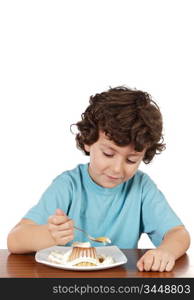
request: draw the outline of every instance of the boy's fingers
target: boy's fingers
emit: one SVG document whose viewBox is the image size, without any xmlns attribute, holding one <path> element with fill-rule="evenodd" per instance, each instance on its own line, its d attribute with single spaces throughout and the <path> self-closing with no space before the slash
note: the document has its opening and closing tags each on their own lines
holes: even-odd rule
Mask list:
<svg viewBox="0 0 194 300">
<path fill-rule="evenodd" d="M 67 216 L 66 215 L 63 210 L 62 210 L 58 208 L 57 208 L 55 212 L 56 215 L 61 216 L 59 215 L 63 216 Z"/>
<path fill-rule="evenodd" d="M 151 269 L 153 271 L 159 271 L 161 264 L 161 259 L 155 256 L 153 262 Z"/>
<path fill-rule="evenodd" d="M 144 269 L 144 264 L 145 254 L 138 260 L 137 265 L 138 269 L 141 271 L 145 270 Z"/>
<path fill-rule="evenodd" d="M 53 217 L 52 215 L 51 222 L 55 224 L 55 225 L 59 225 L 64 223 L 70 220 L 69 219 L 67 216 L 62 216 L 54 215 Z"/>
<path fill-rule="evenodd" d="M 143 271 L 144 269 L 144 267 L 143 260 L 139 260 L 137 263 L 137 268 L 140 270 L 138 271 Z"/>
<path fill-rule="evenodd" d="M 64 231 L 57 231 L 53 232 L 53 236 L 56 238 L 60 239 L 65 237 L 72 236 L 73 235 L 72 230 L 68 230 Z"/>
<path fill-rule="evenodd" d="M 70 229 L 73 230 L 74 225 L 74 221 L 73 220 L 69 220 L 64 223 L 58 225 L 53 222 L 52 218 L 48 221 L 50 231 L 51 230 L 62 231 Z"/>
<path fill-rule="evenodd" d="M 168 261 L 168 262 L 165 269 L 167 271 L 171 271 L 173 268 L 175 264 L 175 261 L 172 260 Z"/>
<path fill-rule="evenodd" d="M 145 256 L 144 261 L 144 267 L 145 271 L 150 271 L 151 268 L 154 260 L 154 257 L 151 255 L 147 256 Z"/>
<path fill-rule="evenodd" d="M 175 264 L 175 260 L 170 258 L 167 258 L 165 255 L 164 257 L 158 256 L 154 253 L 150 251 L 148 251 L 141 257 L 137 263 L 137 267 L 139 270 L 140 271 L 158 271 L 162 272 L 167 271 L 171 271 L 173 268 Z"/>
<path fill-rule="evenodd" d="M 58 230 L 61 231 L 68 229 L 73 229 L 74 224 L 73 220 L 70 220 L 62 224 L 58 225 Z"/>
<path fill-rule="evenodd" d="M 74 238 L 73 234 L 72 236 L 71 234 L 70 236 L 62 238 L 60 243 L 58 244 L 63 245 L 73 240 Z"/>
<path fill-rule="evenodd" d="M 57 226 L 51 222 L 48 222 L 48 227 L 49 231 L 53 231 L 57 229 Z"/>
<path fill-rule="evenodd" d="M 74 239 L 74 235 L 72 231 L 73 230 L 67 230 L 65 231 L 56 231 L 52 233 L 52 235 L 58 245 L 63 245 L 70 241 Z"/>
<path fill-rule="evenodd" d="M 164 272 L 166 268 L 166 266 L 168 262 L 169 261 L 163 260 L 162 259 L 159 270 L 160 272 Z"/>
</svg>

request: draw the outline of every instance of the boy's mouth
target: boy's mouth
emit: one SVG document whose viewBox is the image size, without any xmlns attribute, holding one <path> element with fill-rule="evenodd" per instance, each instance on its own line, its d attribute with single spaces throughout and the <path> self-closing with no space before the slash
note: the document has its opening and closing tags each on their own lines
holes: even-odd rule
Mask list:
<svg viewBox="0 0 194 300">
<path fill-rule="evenodd" d="M 118 181 L 116 180 L 121 180 L 121 177 L 115 177 L 107 175 L 106 175 L 109 180 L 113 180 Z"/>
</svg>

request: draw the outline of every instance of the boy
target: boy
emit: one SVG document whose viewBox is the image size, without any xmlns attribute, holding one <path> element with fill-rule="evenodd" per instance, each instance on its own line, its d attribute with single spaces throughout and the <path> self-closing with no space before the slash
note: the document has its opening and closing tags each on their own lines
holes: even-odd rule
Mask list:
<svg viewBox="0 0 194 300">
<path fill-rule="evenodd" d="M 189 247 L 190 241 L 189 235 L 182 223 L 170 207 L 163 195 L 148 175 L 138 170 L 141 161 L 147 164 L 152 160 L 155 154 L 159 154 L 165 147 L 162 134 L 162 118 L 159 108 L 150 95 L 142 91 L 129 89 L 125 87 L 118 87 L 90 97 L 90 104 L 82 116 L 82 120 L 76 124 L 79 132 L 76 136 L 77 145 L 85 154 L 90 156 L 90 164 L 79 165 L 74 169 L 63 173 L 56 178 L 42 196 L 38 204 L 31 208 L 23 218 L 12 230 L 8 236 L 8 249 L 14 253 L 26 253 L 56 245 L 71 245 L 72 241 L 82 241 L 87 240 L 81 232 L 74 230 L 74 224 L 95 237 L 100 236 L 108 236 L 114 244 L 121 248 L 136 248 L 141 233 L 146 232 L 156 247 L 146 252 L 137 263 L 137 268 L 141 271 L 171 271 L 174 266 L 176 259 L 183 255 Z M 93 246 L 99 246 L 99 244 L 93 242 Z"/>
</svg>

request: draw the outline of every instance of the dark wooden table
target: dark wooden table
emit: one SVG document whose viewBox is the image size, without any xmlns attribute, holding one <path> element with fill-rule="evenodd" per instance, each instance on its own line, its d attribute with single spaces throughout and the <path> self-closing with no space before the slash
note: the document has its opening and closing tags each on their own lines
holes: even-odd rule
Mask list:
<svg viewBox="0 0 194 300">
<path fill-rule="evenodd" d="M 0 278 L 31 278 L 90 278 L 128 278 L 132 277 L 135 278 L 141 277 L 164 278 L 174 278 L 181 277 L 183 278 L 194 277 L 194 255 L 186 254 L 184 255 L 176 261 L 176 265 L 171 272 L 139 272 L 136 267 L 136 263 L 141 256 L 148 250 L 146 249 L 135 249 L 123 250 L 121 249 L 128 259 L 127 263 L 121 266 L 113 268 L 102 270 L 94 271 L 72 271 L 50 267 L 36 262 L 34 258 L 35 253 L 22 255 L 18 254 L 10 254 L 8 250 L 4 249 L 5 250 L 0 250 Z"/>
</svg>

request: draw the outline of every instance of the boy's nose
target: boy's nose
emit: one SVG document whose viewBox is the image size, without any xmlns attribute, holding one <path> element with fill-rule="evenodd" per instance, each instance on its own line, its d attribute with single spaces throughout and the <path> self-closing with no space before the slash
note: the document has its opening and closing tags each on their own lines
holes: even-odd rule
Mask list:
<svg viewBox="0 0 194 300">
<path fill-rule="evenodd" d="M 123 166 L 122 162 L 118 161 L 116 162 L 114 162 L 111 169 L 112 169 L 113 175 L 112 173 L 112 177 L 114 175 L 118 175 L 116 176 L 122 177 L 123 175 Z"/>
</svg>

